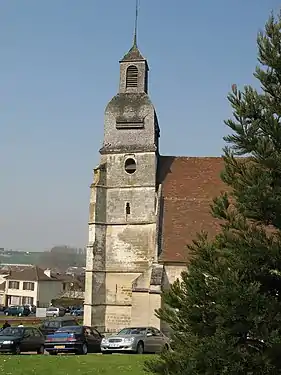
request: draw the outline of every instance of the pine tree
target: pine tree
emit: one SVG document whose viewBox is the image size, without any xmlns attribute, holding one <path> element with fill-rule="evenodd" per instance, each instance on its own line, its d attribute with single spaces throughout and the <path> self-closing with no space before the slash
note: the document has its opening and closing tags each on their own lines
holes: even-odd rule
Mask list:
<svg viewBox="0 0 281 375">
<path fill-rule="evenodd" d="M 169 323 L 174 332 L 174 351 L 163 354 L 158 361 L 148 362 L 148 368 L 156 374 L 177 375 L 250 375 L 281 374 L 281 13 L 277 17 L 271 16 L 257 39 L 259 64 L 254 74 L 261 86 L 259 91 L 248 85 L 241 91 L 234 84 L 228 98 L 233 110 L 233 118 L 225 122 L 232 134 L 224 138 L 228 145 L 224 151 L 225 168 L 222 177 L 230 192 L 215 199 L 212 208 L 213 216 L 222 220 L 221 233 L 211 242 L 206 234 L 201 234 L 189 249 L 193 254 L 193 259 L 180 280 L 176 281 L 164 295 L 166 307 L 157 312 L 159 317 Z"/>
</svg>

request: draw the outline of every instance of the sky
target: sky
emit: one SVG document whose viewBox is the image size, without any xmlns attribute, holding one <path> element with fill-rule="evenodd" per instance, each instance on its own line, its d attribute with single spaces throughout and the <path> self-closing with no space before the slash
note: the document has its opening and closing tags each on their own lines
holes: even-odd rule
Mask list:
<svg viewBox="0 0 281 375">
<path fill-rule="evenodd" d="M 18 250 L 41 251 L 61 244 L 83 247 L 87 244 L 89 189 L 92 179 L 92 170 L 99 162 L 99 149 L 102 143 L 104 109 L 108 101 L 117 93 L 119 78 L 119 59 L 131 48 L 134 25 L 135 0 L 0 0 L 0 219 L 0 247 Z M 252 74 L 256 65 L 256 33 L 262 29 L 271 11 L 279 11 L 280 0 L 140 0 L 138 39 L 139 48 L 148 61 L 150 67 L 149 88 L 151 98 L 156 108 L 161 129 L 160 150 L 162 154 L 186 156 L 220 156 L 224 143 L 222 138 L 229 132 L 223 121 L 231 116 L 231 108 L 226 98 L 232 84 L 236 83 L 240 87 L 246 84 L 257 85 Z"/>
</svg>

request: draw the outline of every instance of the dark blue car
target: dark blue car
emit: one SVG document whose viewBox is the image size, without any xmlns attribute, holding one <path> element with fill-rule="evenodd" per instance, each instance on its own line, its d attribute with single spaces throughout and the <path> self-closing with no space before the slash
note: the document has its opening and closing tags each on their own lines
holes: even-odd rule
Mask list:
<svg viewBox="0 0 281 375">
<path fill-rule="evenodd" d="M 59 328 L 54 334 L 46 336 L 45 345 L 45 350 L 51 355 L 56 355 L 59 353 L 73 353 L 83 355 L 85 355 L 89 352 L 95 353 L 100 352 L 100 347 L 103 336 L 94 328 L 86 326 L 70 326 L 66 327 Z"/>
<path fill-rule="evenodd" d="M 82 308 L 75 308 L 77 309 L 73 309 L 71 312 L 71 315 L 76 316 L 83 316 L 84 314 L 84 309 Z"/>
</svg>

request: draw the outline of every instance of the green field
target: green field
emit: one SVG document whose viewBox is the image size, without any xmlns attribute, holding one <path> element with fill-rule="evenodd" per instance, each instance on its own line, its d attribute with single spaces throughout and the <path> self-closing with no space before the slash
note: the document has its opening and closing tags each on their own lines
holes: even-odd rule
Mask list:
<svg viewBox="0 0 281 375">
<path fill-rule="evenodd" d="M 45 375 L 49 374 L 64 375 L 82 375 L 86 374 L 105 375 L 148 375 L 148 373 L 144 371 L 144 364 L 145 360 L 153 356 L 123 355 L 118 355 L 98 355 L 76 356 L 65 356 L 51 357 L 46 355 L 42 356 L 36 355 L 26 355 L 16 356 L 0 355 L 0 374 L 13 375 Z"/>
</svg>

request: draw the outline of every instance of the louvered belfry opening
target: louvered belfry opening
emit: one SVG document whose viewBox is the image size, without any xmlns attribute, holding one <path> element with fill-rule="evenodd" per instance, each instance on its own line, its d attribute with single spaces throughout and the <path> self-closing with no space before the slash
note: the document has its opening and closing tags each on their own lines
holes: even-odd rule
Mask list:
<svg viewBox="0 0 281 375">
<path fill-rule="evenodd" d="M 135 87 L 139 86 L 138 85 L 138 70 L 136 66 L 132 65 L 127 68 L 126 81 L 126 88 Z"/>
</svg>

